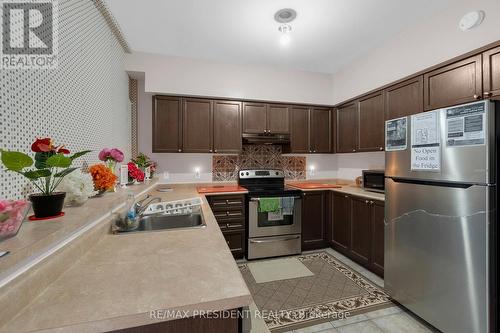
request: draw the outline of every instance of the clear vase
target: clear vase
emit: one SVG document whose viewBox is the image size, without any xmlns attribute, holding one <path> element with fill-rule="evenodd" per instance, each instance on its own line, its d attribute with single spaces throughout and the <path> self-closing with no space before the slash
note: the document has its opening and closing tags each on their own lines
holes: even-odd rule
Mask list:
<svg viewBox="0 0 500 333">
<path fill-rule="evenodd" d="M 106 164 L 107 168 L 115 175 L 117 175 L 116 170 L 117 162 L 113 160 L 107 160 L 105 164 Z M 112 188 L 107 191 L 109 192 L 116 192 L 116 183 L 115 186 Z M 118 180 L 117 181 L 118 183 Z"/>
</svg>

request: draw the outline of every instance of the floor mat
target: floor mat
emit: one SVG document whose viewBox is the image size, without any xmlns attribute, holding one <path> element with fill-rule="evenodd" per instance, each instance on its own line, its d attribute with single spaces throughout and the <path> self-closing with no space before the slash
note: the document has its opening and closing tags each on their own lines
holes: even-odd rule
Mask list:
<svg viewBox="0 0 500 333">
<path fill-rule="evenodd" d="M 296 258 L 292 257 L 293 258 L 286 258 L 270 260 L 248 263 L 247 265 L 256 283 L 260 283 L 304 277 L 314 275 L 303 263 Z"/>
<path fill-rule="evenodd" d="M 334 320 L 393 305 L 388 296 L 384 291 L 350 268 L 327 253 L 323 251 L 291 257 L 298 260 L 315 275 L 260 283 L 256 281 L 249 268 L 252 263 L 239 264 L 240 270 L 247 284 L 255 302 L 264 320 L 271 331 L 276 332 L 290 330 Z M 261 262 L 269 262 L 273 259 Z"/>
</svg>

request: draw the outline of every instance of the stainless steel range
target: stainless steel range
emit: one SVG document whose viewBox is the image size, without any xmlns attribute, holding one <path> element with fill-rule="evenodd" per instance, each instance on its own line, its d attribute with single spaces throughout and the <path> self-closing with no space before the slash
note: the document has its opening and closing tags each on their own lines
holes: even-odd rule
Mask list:
<svg viewBox="0 0 500 333">
<path fill-rule="evenodd" d="M 301 190 L 289 188 L 285 186 L 283 171 L 279 170 L 240 170 L 238 180 L 239 185 L 246 188 L 249 192 L 247 197 L 248 213 L 248 234 L 247 259 L 252 259 L 288 255 L 301 253 Z"/>
</svg>

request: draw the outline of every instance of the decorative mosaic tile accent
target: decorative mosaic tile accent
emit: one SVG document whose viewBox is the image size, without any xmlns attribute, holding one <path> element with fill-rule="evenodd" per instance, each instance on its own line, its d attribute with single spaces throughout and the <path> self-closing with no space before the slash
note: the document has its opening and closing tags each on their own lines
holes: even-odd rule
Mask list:
<svg viewBox="0 0 500 333">
<path fill-rule="evenodd" d="M 104 147 L 118 147 L 124 151 L 126 158 L 130 158 L 130 141 L 131 113 L 128 95 L 128 77 L 124 68 L 124 50 L 93 1 L 85 0 L 59 0 L 59 36 L 58 68 L 50 70 L 0 70 L 0 148 L 27 152 L 35 138 L 50 136 L 59 144 L 65 144 L 72 152 L 89 149 L 93 152 L 76 161 L 75 166 L 81 166 L 84 160 L 91 164 L 98 162 L 97 153 Z M 7 171 L 0 165 L 0 198 L 22 198 L 33 190 L 30 184 L 24 177 Z"/>
<path fill-rule="evenodd" d="M 129 98 L 131 105 L 131 154 L 134 159 L 138 154 L 138 80 L 129 78 Z"/>
<path fill-rule="evenodd" d="M 304 277 L 261 283 L 256 282 L 247 264 L 240 264 L 239 268 L 246 283 L 258 308 L 264 315 L 264 320 L 270 331 L 287 331 L 301 327 L 305 325 L 310 326 L 323 322 L 338 319 L 340 315 L 348 313 L 352 316 L 365 312 L 394 305 L 388 295 L 382 290 L 326 252 L 322 251 L 304 255 L 296 256 L 314 275 Z"/>
<path fill-rule="evenodd" d="M 237 180 L 238 171 L 241 169 L 253 168 L 272 169 L 279 169 L 284 171 L 286 179 L 302 180 L 306 178 L 306 157 L 302 156 L 290 156 L 282 155 L 282 150 L 281 146 L 275 145 L 244 145 L 240 155 L 214 155 L 212 161 L 213 181 L 233 181 Z"/>
</svg>

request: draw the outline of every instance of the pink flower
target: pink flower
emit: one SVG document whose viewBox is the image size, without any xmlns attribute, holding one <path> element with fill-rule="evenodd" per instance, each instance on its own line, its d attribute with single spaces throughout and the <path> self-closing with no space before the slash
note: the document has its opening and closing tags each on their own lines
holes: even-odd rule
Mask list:
<svg viewBox="0 0 500 333">
<path fill-rule="evenodd" d="M 115 160 L 117 162 L 122 162 L 124 159 L 124 155 L 122 151 L 116 148 L 112 148 L 114 149 L 111 149 L 110 154 L 111 158 Z"/>
<path fill-rule="evenodd" d="M 99 160 L 104 161 L 106 161 L 110 156 L 110 152 L 112 151 L 108 148 L 105 148 L 101 150 L 98 155 Z"/>
</svg>

